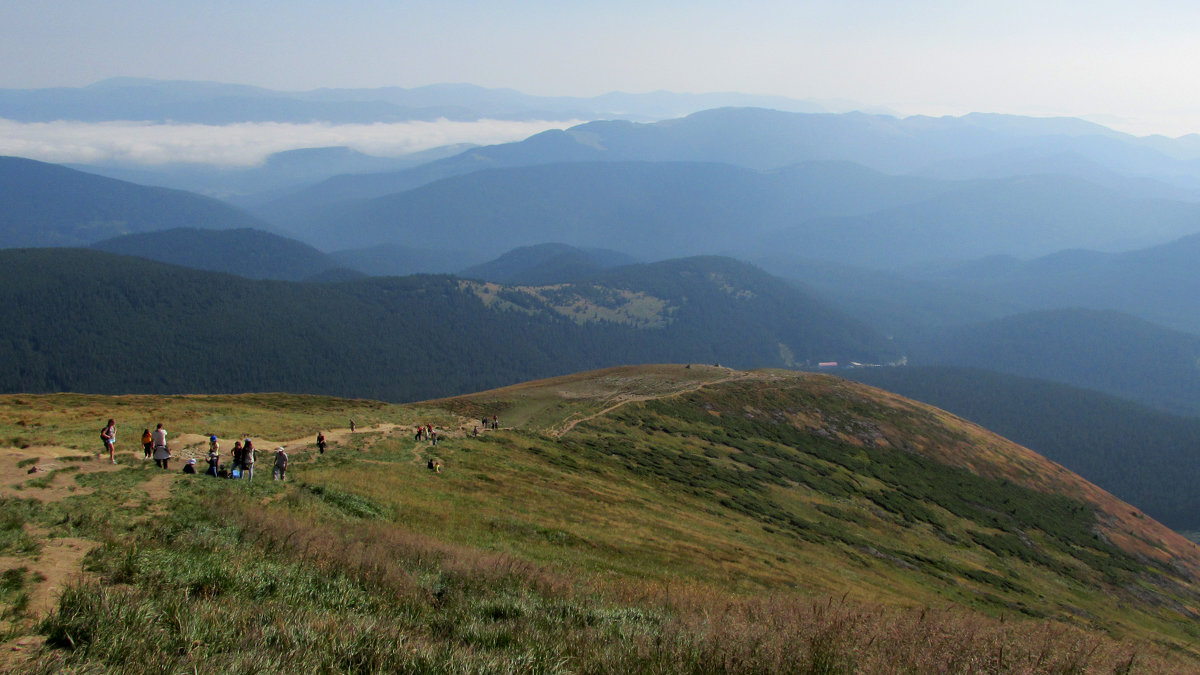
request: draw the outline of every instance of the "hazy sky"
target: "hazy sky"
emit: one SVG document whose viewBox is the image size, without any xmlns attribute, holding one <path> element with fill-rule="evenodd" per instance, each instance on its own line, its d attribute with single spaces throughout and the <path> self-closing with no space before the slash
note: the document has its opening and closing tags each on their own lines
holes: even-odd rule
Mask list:
<svg viewBox="0 0 1200 675">
<path fill-rule="evenodd" d="M 464 82 L 540 94 L 594 95 L 610 91 L 739 92 L 783 95 L 804 99 L 846 99 L 907 113 L 956 114 L 973 111 L 1090 116 L 1132 133 L 1200 133 L 1200 3 L 1179 0 L 1065 1 L 888 0 L 784 1 L 527 0 L 520 2 L 435 0 L 1 0 L 0 13 L 0 88 L 80 86 L 113 76 L 223 81 L 277 88 L 412 86 L 443 82 Z"/>
</svg>

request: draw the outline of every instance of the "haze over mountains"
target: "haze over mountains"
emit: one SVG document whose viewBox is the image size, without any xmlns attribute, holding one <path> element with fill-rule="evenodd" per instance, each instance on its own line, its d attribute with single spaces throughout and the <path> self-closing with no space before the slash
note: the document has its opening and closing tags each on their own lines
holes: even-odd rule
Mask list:
<svg viewBox="0 0 1200 675">
<path fill-rule="evenodd" d="M 760 106 L 800 112 L 825 112 L 822 104 L 779 97 L 738 94 L 614 93 L 589 98 L 533 96 L 509 89 L 492 89 L 466 84 L 441 84 L 412 88 L 390 87 L 370 89 L 322 89 L 298 92 L 279 91 L 259 87 L 211 82 L 171 81 L 134 78 L 111 78 L 86 87 L 42 89 L 0 89 L 0 117 L 25 122 L 39 122 L 59 120 L 96 121 L 118 120 L 188 122 L 215 125 L 243 122 L 288 122 L 377 123 L 414 120 L 501 118 L 505 119 L 583 119 L 605 118 L 656 119 L 676 117 L 700 110 L 729 106 Z"/>
<path fill-rule="evenodd" d="M 110 385 L 155 392 L 268 389 L 401 399 L 452 394 L 586 368 L 656 361 L 717 362 L 744 367 L 816 367 L 819 362 L 966 366 L 956 386 L 973 380 L 985 402 L 1020 396 L 1083 400 L 1070 386 L 1104 393 L 1175 415 L 1200 416 L 1200 291 L 1194 266 L 1200 243 L 1200 145 L 1194 139 L 1137 138 L 1082 121 L 983 114 L 938 118 L 721 107 L 663 120 L 666 110 L 711 99 L 664 96 L 593 99 L 548 99 L 470 88 L 283 93 L 222 85 L 117 81 L 82 90 L 0 92 L 0 114 L 23 119 L 118 119 L 134 110 L 117 104 L 121 95 L 140 90 L 150 98 L 133 119 L 324 121 L 499 117 L 578 113 L 585 119 L 627 102 L 626 114 L 499 145 L 443 148 L 405 157 L 376 157 L 346 148 L 316 148 L 274 155 L 261 167 L 232 170 L 177 166 L 103 167 L 108 175 L 231 196 L 229 203 L 20 158 L 0 159 L 0 247 L 91 246 L 91 251 L 7 251 L 14 315 L 6 390 L 91 390 Z M 158 346 L 141 341 L 159 314 L 219 327 L 212 343 L 187 333 Z M 104 324 L 103 294 L 120 299 L 124 324 L 95 337 L 72 326 Z M 85 363 L 99 345 L 129 372 L 116 380 Z M 1182 499 L 1153 507 L 1180 526 L 1192 526 Z M 1152 419 L 1124 403 L 1110 407 L 1115 420 Z M 994 372 L 1030 377 L 1019 395 Z M 1158 462 L 1186 461 L 1186 442 Z M 995 418 L 1016 437 L 1022 430 L 1011 418 Z M 42 302 L 49 277 L 61 298 Z M 967 412 L 987 425 L 982 402 Z M 428 273 L 458 276 L 362 279 Z M 81 275 L 75 267 L 106 270 L 97 276 Z M 770 103 L 733 97 L 718 103 Z"/>
</svg>

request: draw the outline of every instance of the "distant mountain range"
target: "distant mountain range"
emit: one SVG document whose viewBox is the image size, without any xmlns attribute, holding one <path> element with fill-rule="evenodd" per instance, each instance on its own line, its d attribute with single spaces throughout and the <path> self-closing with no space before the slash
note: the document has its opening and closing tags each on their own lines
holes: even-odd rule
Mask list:
<svg viewBox="0 0 1200 675">
<path fill-rule="evenodd" d="M 323 89 L 295 92 L 224 83 L 115 78 L 84 87 L 23 90 L 0 88 L 0 117 L 27 122 L 63 120 L 184 122 L 217 125 L 244 122 L 294 122 L 365 123 L 447 119 L 453 120 L 504 119 L 594 119 L 598 118 L 659 119 L 676 117 L 700 110 L 726 106 L 758 106 L 803 112 L 826 112 L 819 103 L 776 96 L 760 96 L 732 93 L 698 94 L 655 93 L 633 94 L 615 92 L 595 97 L 549 97 L 529 95 L 508 89 L 491 89 L 465 84 L 439 84 L 413 88 L 389 87 L 370 89 Z"/>
<path fill-rule="evenodd" d="M 1192 267 L 1200 248 L 1200 205 L 1195 201 L 1197 144 L 1187 140 L 1137 139 L 1077 120 L 971 115 L 959 118 L 897 118 L 863 114 L 800 114 L 758 109 L 718 109 L 657 123 L 595 122 L 509 144 L 475 148 L 398 172 L 346 174 L 299 191 L 281 178 L 275 200 L 254 207 L 272 223 L 213 200 L 177 191 L 149 188 L 15 157 L 0 160 L 0 246 L 92 246 L 191 266 L 275 279 L 341 281 L 357 276 L 453 272 L 509 285 L 600 284 L 618 263 L 719 253 L 736 255 L 797 282 L 796 291 L 872 327 L 895 340 L 863 350 L 862 360 L 886 360 L 907 352 L 914 363 L 964 365 L 1044 378 L 1108 392 L 1180 414 L 1200 414 L 1193 335 L 1172 334 L 1157 325 L 1200 333 L 1200 293 Z M 317 164 L 367 170 L 374 159 L 338 148 L 277 155 L 270 167 L 301 181 L 315 179 Z M 762 349 L 765 339 L 749 350 L 751 364 L 801 364 L 823 358 L 776 339 L 770 359 Z M 701 349 L 698 338 L 684 359 L 731 361 L 735 352 Z M 604 364 L 576 359 L 570 369 Z"/>
<path fill-rule="evenodd" d="M 222 202 L 183 191 L 143 186 L 94 175 L 59 166 L 16 157 L 0 157 L 0 248 L 40 246 L 80 246 L 122 235 L 182 227 L 214 229 L 250 228 L 272 230 L 272 226 Z"/>
<path fill-rule="evenodd" d="M 1032 309 L 1046 309 L 1058 307 L 1078 307 L 1118 310 L 1165 326 L 1200 334 L 1200 277 L 1195 272 L 1196 261 L 1200 259 L 1200 234 L 1186 236 L 1164 244 L 1116 253 L 1076 250 L 1065 251 L 1026 261 L 1003 257 L 967 262 L 914 275 L 928 283 L 965 290 L 996 302 Z"/>
<path fill-rule="evenodd" d="M 320 247 L 415 242 L 436 249 L 503 239 L 505 249 L 556 241 L 579 247 L 605 247 L 648 259 L 712 253 L 757 257 L 791 251 L 795 256 L 870 267 L 896 267 L 934 260 L 964 260 L 996 253 L 1023 256 L 1042 255 L 1073 246 L 1119 250 L 1169 241 L 1200 229 L 1200 204 L 1133 197 L 1070 177 L 1012 178 L 963 182 L 890 176 L 845 162 L 812 162 L 768 172 L 715 163 L 675 162 L 576 162 L 476 171 L 382 197 L 343 201 L 318 206 L 301 200 L 273 214 L 267 207 L 256 211 L 263 217 Z"/>
<path fill-rule="evenodd" d="M 547 131 L 518 142 L 478 148 L 413 169 L 363 178 L 337 178 L 290 198 L 311 205 L 382 196 L 406 190 L 441 179 L 485 169 L 574 162 L 714 162 L 760 170 L 777 169 L 808 161 L 849 161 L 892 175 L 908 174 L 940 179 L 993 179 L 1033 175 L 1071 176 L 1120 190 L 1132 197 L 1200 200 L 1200 148 L 1182 138 L 1175 142 L 1137 138 L 1077 119 L 974 114 L 956 118 L 896 117 L 853 112 L 841 114 L 805 114 L 753 108 L 724 108 L 696 112 L 685 117 L 646 124 L 611 120 L 590 122 L 564 130 Z"/>
<path fill-rule="evenodd" d="M 67 165 L 86 172 L 140 184 L 186 190 L 221 199 L 237 206 L 255 205 L 294 191 L 299 187 L 317 183 L 338 175 L 358 175 L 407 169 L 441 158 L 458 154 L 472 147 L 468 144 L 456 144 L 395 157 L 376 157 L 345 147 L 307 148 L 274 153 L 260 166 L 241 168 L 189 163 L 177 163 L 142 167 L 113 163 Z"/>
</svg>

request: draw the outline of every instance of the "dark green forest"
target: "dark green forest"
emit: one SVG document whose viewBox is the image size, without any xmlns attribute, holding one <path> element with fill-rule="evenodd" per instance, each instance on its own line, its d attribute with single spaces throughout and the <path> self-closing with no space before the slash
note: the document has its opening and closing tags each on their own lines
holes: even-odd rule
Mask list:
<svg viewBox="0 0 1200 675">
<path fill-rule="evenodd" d="M 1126 501 L 1135 505 L 1160 522 L 1179 530 L 1200 530 L 1200 426 L 1200 420 L 1168 414 L 1098 392 L 1045 381 L 966 368 L 927 367 L 850 370 L 847 377 L 943 408 L 1023 445 L 1064 466 Z"/>
<path fill-rule="evenodd" d="M 169 230 L 132 234 L 97 242 L 90 248 L 117 254 L 134 256 L 197 269 L 226 272 L 253 279 L 307 280 L 326 274 L 342 266 L 336 259 L 296 240 L 249 228 L 214 230 L 194 228 L 175 228 Z M 355 277 L 366 276 L 359 273 L 350 273 Z"/>
<path fill-rule="evenodd" d="M 1175 414 L 1200 416 L 1200 336 L 1168 329 L 1120 312 L 1084 309 L 1060 309 L 1025 313 L 944 331 L 926 340 L 909 340 L 910 360 L 914 365 L 954 366 L 977 368 L 1054 381 L 1107 393 Z"/>
<path fill-rule="evenodd" d="M 579 293 L 600 302 L 622 288 L 638 288 L 668 300 L 664 327 L 645 328 L 608 321 L 578 323 L 551 310 L 543 300 L 508 289 L 490 309 L 462 280 L 446 276 L 383 277 L 332 283 L 258 281 L 88 250 L 68 249 L 19 249 L 0 252 L 0 317 L 6 330 L 0 341 L 0 390 L 8 392 L 171 393 L 219 393 L 277 391 L 405 401 L 469 392 L 537 378 L 612 365 L 657 362 L 715 362 L 742 368 L 786 365 L 785 351 L 797 360 L 888 358 L 890 343 L 863 326 L 839 316 L 755 268 L 728 259 L 705 258 L 631 267 L 629 274 L 580 285 Z"/>
</svg>

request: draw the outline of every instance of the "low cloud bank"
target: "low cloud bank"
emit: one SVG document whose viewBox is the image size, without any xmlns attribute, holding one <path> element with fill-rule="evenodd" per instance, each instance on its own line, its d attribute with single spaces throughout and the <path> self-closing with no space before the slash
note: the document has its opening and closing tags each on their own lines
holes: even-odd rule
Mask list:
<svg viewBox="0 0 1200 675">
<path fill-rule="evenodd" d="M 243 123 L 219 126 L 210 125 L 125 122 L 84 123 L 63 121 L 40 123 L 23 123 L 0 118 L 0 154 L 58 163 L 160 165 L 171 163 L 194 163 L 233 167 L 249 167 L 261 164 L 271 153 L 303 148 L 345 146 L 374 156 L 395 157 L 450 144 L 471 143 L 483 145 L 517 141 L 546 130 L 566 128 L 581 123 L 577 120 L 561 121 L 520 121 L 486 120 L 462 122 L 444 120 L 370 124 L 288 123 Z"/>
</svg>

